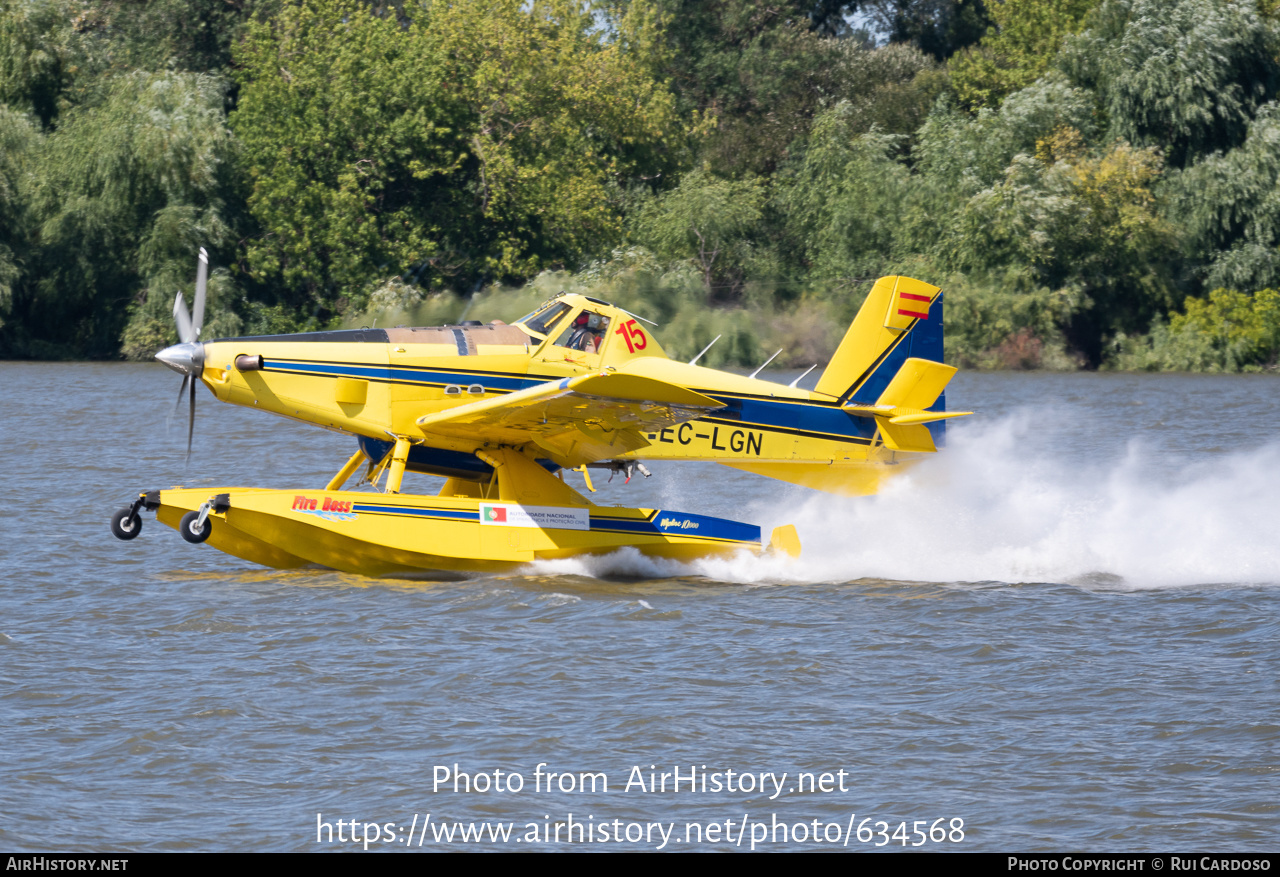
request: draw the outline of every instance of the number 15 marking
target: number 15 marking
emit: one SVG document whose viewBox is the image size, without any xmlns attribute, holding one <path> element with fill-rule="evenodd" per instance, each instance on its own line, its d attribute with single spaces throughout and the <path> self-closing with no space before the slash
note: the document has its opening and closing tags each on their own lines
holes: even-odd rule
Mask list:
<svg viewBox="0 0 1280 877">
<path fill-rule="evenodd" d="M 616 333 L 623 337 L 628 347 L 628 351 L 632 353 L 645 348 L 647 344 L 647 337 L 641 328 L 637 325 L 636 320 L 632 319 L 620 325 Z"/>
</svg>

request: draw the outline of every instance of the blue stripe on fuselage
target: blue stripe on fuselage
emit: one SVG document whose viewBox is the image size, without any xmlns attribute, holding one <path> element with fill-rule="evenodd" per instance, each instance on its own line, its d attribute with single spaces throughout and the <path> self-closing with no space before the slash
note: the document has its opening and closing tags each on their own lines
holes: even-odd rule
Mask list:
<svg viewBox="0 0 1280 877">
<path fill-rule="evenodd" d="M 322 363 L 293 360 L 268 360 L 263 367 L 262 371 L 277 371 L 328 376 L 361 378 L 374 381 L 441 386 L 474 382 L 475 377 L 483 378 L 486 390 L 509 392 L 544 383 L 548 379 L 534 376 L 527 378 L 475 370 L 451 372 L 429 370 L 411 366 L 402 366 L 347 363 Z"/>
<path fill-rule="evenodd" d="M 708 416 L 709 421 L 730 420 L 743 429 L 783 429 L 868 442 L 875 432 L 873 419 L 853 416 L 838 407 L 799 400 L 767 400 L 724 395 L 711 389 L 696 390 L 723 403 L 726 407 Z M 429 386 L 482 382 L 486 390 L 499 393 L 512 392 L 556 380 L 555 376 L 530 375 L 525 377 L 474 370 L 460 371 L 439 371 L 419 367 L 347 363 L 325 363 L 294 360 L 268 360 L 264 365 L 263 371 L 281 371 L 322 376 L 360 378 L 367 380 Z M 566 384 L 572 378 L 565 378 L 560 383 Z"/>
<path fill-rule="evenodd" d="M 745 428 L 767 429 L 776 428 L 847 438 L 870 440 L 876 429 L 873 419 L 853 416 L 837 407 L 800 401 L 780 402 L 719 396 L 714 391 L 700 390 L 705 394 L 725 403 L 727 408 L 709 415 L 709 419 L 724 419 L 725 413 L 737 413 L 741 419 L 735 421 Z"/>
</svg>

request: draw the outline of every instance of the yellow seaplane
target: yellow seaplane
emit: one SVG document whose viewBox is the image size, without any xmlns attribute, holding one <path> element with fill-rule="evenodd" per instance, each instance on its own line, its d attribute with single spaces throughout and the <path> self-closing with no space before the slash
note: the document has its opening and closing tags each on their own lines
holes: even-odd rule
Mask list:
<svg viewBox="0 0 1280 877">
<path fill-rule="evenodd" d="M 512 324 L 328 331 L 200 341 L 208 260 L 202 249 L 192 314 L 180 292 L 173 308 L 181 341 L 156 357 L 183 376 L 194 418 L 195 384 L 201 381 L 220 401 L 252 407 L 356 436 L 358 448 L 324 487 L 286 490 L 231 487 L 148 490 L 112 517 L 112 533 L 126 541 L 141 533 L 141 510 L 151 511 L 186 539 L 265 566 L 286 569 L 317 566 L 366 575 L 392 575 L 427 571 L 492 572 L 516 569 L 536 560 L 609 553 L 628 546 L 651 557 L 685 560 L 762 549 L 759 526 L 680 511 L 596 505 L 564 479 L 575 469 L 591 491 L 591 469 L 648 475 L 645 460 L 708 461 L 808 487 L 849 495 L 869 494 L 903 465 L 935 451 L 946 420 L 969 412 L 946 412 L 944 389 L 956 369 L 942 364 L 942 294 L 938 288 L 907 277 L 884 277 L 876 283 L 812 391 L 771 381 L 702 367 L 669 359 L 643 319 L 609 303 L 577 294 L 562 294 Z M 434 496 L 404 492 L 405 473 L 424 473 L 445 478 Z M 795 528 L 775 528 L 768 550 L 796 556 L 801 548 Z"/>
</svg>

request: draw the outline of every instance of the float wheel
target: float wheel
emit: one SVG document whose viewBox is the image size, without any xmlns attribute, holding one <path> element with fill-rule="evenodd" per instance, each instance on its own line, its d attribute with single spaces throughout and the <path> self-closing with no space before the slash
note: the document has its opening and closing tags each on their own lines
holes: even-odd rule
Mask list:
<svg viewBox="0 0 1280 877">
<path fill-rule="evenodd" d="M 116 538 L 127 541 L 136 538 L 140 533 L 142 524 L 140 516 L 131 508 L 123 508 L 113 514 L 111 520 L 111 531 Z"/>
<path fill-rule="evenodd" d="M 192 511 L 185 514 L 182 518 L 178 529 L 183 539 L 192 544 L 202 543 L 208 539 L 212 530 L 212 521 L 206 517 L 203 527 L 196 527 L 200 516 L 199 511 Z"/>
</svg>

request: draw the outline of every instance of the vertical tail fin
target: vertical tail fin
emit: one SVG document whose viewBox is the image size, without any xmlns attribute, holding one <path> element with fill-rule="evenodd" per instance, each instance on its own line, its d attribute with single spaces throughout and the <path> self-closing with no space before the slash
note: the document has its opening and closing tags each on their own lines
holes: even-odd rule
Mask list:
<svg viewBox="0 0 1280 877">
<path fill-rule="evenodd" d="M 880 397 L 906 360 L 911 357 L 938 362 L 943 361 L 943 303 L 940 289 L 915 279 L 903 276 L 887 276 L 876 282 L 815 388 L 815 392 L 835 398 L 842 405 L 871 403 Z"/>
</svg>

